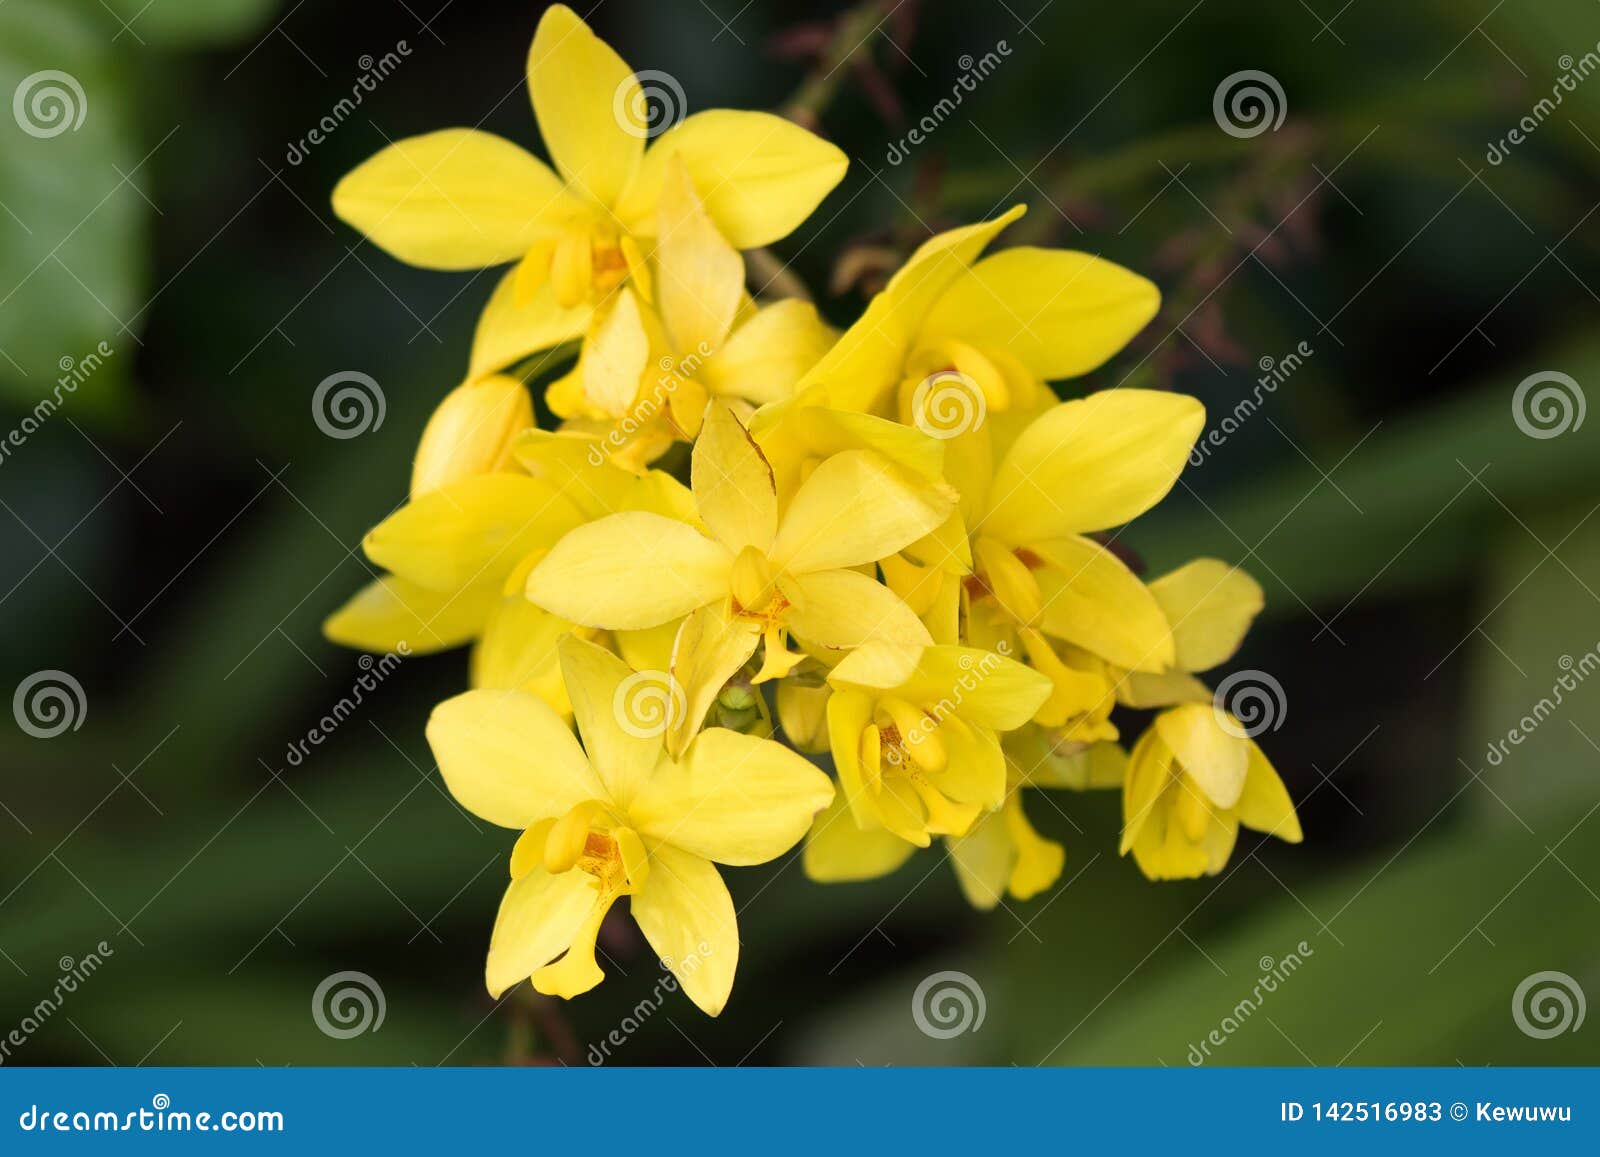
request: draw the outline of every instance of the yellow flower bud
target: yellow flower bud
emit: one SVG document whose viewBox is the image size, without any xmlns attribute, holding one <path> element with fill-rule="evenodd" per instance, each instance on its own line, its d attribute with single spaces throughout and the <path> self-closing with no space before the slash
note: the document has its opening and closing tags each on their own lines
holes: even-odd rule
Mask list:
<svg viewBox="0 0 1600 1157">
<path fill-rule="evenodd" d="M 812 684 L 801 678 L 787 678 L 779 681 L 776 693 L 777 715 L 785 736 L 796 749 L 810 753 L 818 753 L 827 750 L 829 746 L 827 727 L 827 704 L 833 689 L 825 683 Z"/>
<path fill-rule="evenodd" d="M 505 469 L 511 461 L 510 446 L 517 434 L 534 425 L 531 399 L 523 383 L 513 378 L 499 375 L 458 386 L 440 403 L 426 426 L 415 459 L 411 487 L 412 499 L 466 477 Z"/>
</svg>

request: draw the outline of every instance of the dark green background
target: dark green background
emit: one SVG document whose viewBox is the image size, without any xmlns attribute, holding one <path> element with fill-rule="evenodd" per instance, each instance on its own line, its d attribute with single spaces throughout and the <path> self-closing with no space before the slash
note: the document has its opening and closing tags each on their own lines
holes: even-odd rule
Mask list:
<svg viewBox="0 0 1600 1157">
<path fill-rule="evenodd" d="M 1525 437 L 1512 419 L 1512 391 L 1537 370 L 1600 385 L 1600 78 L 1588 78 L 1498 167 L 1484 155 L 1600 37 L 1600 9 L 1585 0 L 1392 4 L 982 0 L 901 5 L 835 74 L 821 129 L 852 156 L 851 172 L 810 223 L 776 247 L 844 323 L 862 299 L 827 287 L 847 245 L 906 251 L 928 232 L 1027 199 L 1033 212 L 1010 236 L 1100 252 L 1160 281 L 1167 307 L 1126 354 L 1065 393 L 1126 382 L 1184 389 L 1220 416 L 1250 390 L 1258 362 L 1309 342 L 1314 356 L 1127 541 L 1158 571 L 1200 553 L 1243 563 L 1266 585 L 1269 609 L 1233 666 L 1268 670 L 1286 688 L 1287 716 L 1263 741 L 1302 807 L 1304 846 L 1243 842 L 1222 878 L 1156 887 L 1117 855 L 1113 796 L 1030 797 L 1029 812 L 1069 849 L 1064 885 L 1042 899 L 977 916 L 932 853 L 872 886 L 814 887 L 793 862 L 726 873 L 742 912 L 743 959 L 732 1003 L 714 1023 L 676 995 L 613 1055 L 615 1063 L 1185 1063 L 1185 1052 L 1252 990 L 1262 959 L 1310 946 L 1305 966 L 1215 1053 L 1220 1063 L 1529 1064 L 1600 1061 L 1600 1022 L 1546 1041 L 1517 1031 L 1511 993 L 1526 975 L 1557 969 L 1600 996 L 1600 686 L 1584 686 L 1497 768 L 1484 755 L 1600 637 L 1600 417 L 1551 440 Z M 109 363 L 0 467 L 0 690 L 45 667 L 71 671 L 88 696 L 82 728 L 48 741 L 0 727 L 0 1034 L 50 991 L 61 956 L 80 959 L 104 938 L 115 954 L 8 1063 L 471 1063 L 582 1056 L 656 986 L 660 972 L 635 932 L 611 938 L 612 978 L 558 1018 L 519 997 L 496 1011 L 480 973 L 511 835 L 467 819 L 443 794 L 421 734 L 428 706 L 464 683 L 464 655 L 411 661 L 299 768 L 284 753 L 360 675 L 355 656 L 322 642 L 318 622 L 365 578 L 358 537 L 401 499 L 420 423 L 464 367 L 470 331 L 494 278 L 404 268 L 331 218 L 327 195 L 339 175 L 394 137 L 473 123 L 538 148 L 521 75 L 539 5 L 423 0 L 285 6 L 266 0 L 9 0 L 0 7 L 0 98 L 41 68 L 71 71 L 90 103 L 81 129 L 42 141 L 0 123 L 0 427 L 12 430 L 54 381 L 58 360 L 110 343 Z M 671 72 L 694 108 L 782 106 L 809 66 L 773 52 L 778 34 L 820 19 L 813 4 L 605 0 L 591 20 L 636 68 Z M 988 1001 L 982 1029 L 942 1042 L 917 1032 L 909 1002 L 921 978 L 949 967 L 970 973 Z M 310 419 L 312 389 L 341 369 L 375 376 L 389 407 L 382 427 L 351 442 L 325 438 Z M 383 1027 L 348 1041 L 324 1036 L 309 1009 L 318 981 L 346 968 L 370 973 L 386 993 Z M 1241 69 L 1269 71 L 1285 89 L 1288 116 L 1276 132 L 1235 140 L 1212 120 L 1213 90 Z M 885 164 L 888 142 L 950 91 L 963 65 L 1005 39 L 1012 54 L 903 166 Z M 285 153 L 398 40 L 412 55 L 301 165 Z"/>
</svg>

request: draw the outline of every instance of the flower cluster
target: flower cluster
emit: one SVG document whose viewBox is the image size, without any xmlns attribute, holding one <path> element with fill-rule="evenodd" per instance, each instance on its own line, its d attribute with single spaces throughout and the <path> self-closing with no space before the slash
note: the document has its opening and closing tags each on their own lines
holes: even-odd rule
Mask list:
<svg viewBox="0 0 1600 1157">
<path fill-rule="evenodd" d="M 1228 660 L 1263 602 L 1259 586 L 1236 568 L 1201 559 L 1147 584 L 1108 545 L 1107 537 L 1169 492 L 1204 425 L 1201 405 L 1172 393 L 1117 388 L 1062 403 L 1047 383 L 1086 374 L 1117 352 L 1157 311 L 1157 288 L 1134 273 L 1084 253 L 1021 247 L 982 253 L 1023 208 L 928 239 L 844 333 L 834 332 L 805 301 L 751 296 L 743 253 L 789 235 L 844 176 L 846 157 L 794 123 L 763 113 L 714 110 L 690 116 L 649 142 L 632 119 L 642 100 L 632 70 L 571 11 L 556 5 L 541 20 L 529 55 L 528 86 L 553 169 L 511 143 L 475 130 L 447 130 L 395 143 L 350 173 L 333 193 L 338 214 L 401 260 L 436 269 L 512 264 L 485 308 L 463 383 L 444 399 L 421 437 L 408 502 L 365 537 L 366 556 L 386 572 L 327 621 L 330 638 L 368 650 L 430 652 L 472 643 L 471 689 L 435 709 L 427 733 L 448 788 L 470 812 L 519 832 L 486 967 L 492 995 L 529 978 L 538 991 L 570 998 L 597 985 L 596 932 L 619 897 L 694 1003 L 714 1016 L 728 1000 L 740 947 L 733 905 L 715 865 L 763 864 L 804 841 L 804 870 L 819 882 L 875 878 L 941 839 L 966 897 L 979 908 L 1038 895 L 1061 876 L 1065 849 L 1035 831 L 1023 809 L 1024 788 L 1121 789 L 1124 801 L 1123 847 L 1151 879 L 1192 878 L 1224 867 L 1241 825 L 1298 842 L 1296 812 L 1270 762 L 1196 675 Z M 570 368 L 544 391 L 558 428 L 536 429 L 527 385 L 534 356 L 569 350 Z M 1116 705 L 1159 710 L 1127 755 L 1111 715 Z M 687 484 L 659 464 L 687 462 Z"/>
</svg>

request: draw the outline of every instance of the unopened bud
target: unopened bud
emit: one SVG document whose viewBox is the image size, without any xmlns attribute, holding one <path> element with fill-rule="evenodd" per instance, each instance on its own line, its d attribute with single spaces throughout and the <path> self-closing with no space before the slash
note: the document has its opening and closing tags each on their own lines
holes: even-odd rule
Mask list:
<svg viewBox="0 0 1600 1157">
<path fill-rule="evenodd" d="M 715 700 L 706 725 L 718 727 L 770 739 L 772 731 L 760 690 L 737 678 L 725 685 Z"/>
<path fill-rule="evenodd" d="M 824 683 L 795 678 L 785 678 L 778 683 L 776 698 L 778 720 L 788 741 L 798 750 L 810 753 L 818 753 L 828 749 L 829 739 L 827 728 L 827 704 L 832 694 L 832 688 Z"/>
<path fill-rule="evenodd" d="M 525 386 L 516 379 L 499 375 L 458 386 L 440 403 L 425 428 L 415 459 L 411 487 L 412 499 L 464 478 L 508 468 L 513 460 L 509 449 L 517 434 L 534 425 L 531 399 Z"/>
</svg>

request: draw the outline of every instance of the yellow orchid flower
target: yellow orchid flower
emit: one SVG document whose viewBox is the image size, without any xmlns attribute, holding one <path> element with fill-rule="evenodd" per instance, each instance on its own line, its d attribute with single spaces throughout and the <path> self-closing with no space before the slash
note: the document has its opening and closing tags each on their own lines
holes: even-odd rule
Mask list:
<svg viewBox="0 0 1600 1157">
<path fill-rule="evenodd" d="M 869 643 L 846 656 L 827 677 L 835 692 L 828 705 L 830 744 L 846 798 L 860 828 L 881 827 L 918 846 L 928 846 L 931 835 L 963 835 L 981 812 L 997 807 L 1005 794 L 1005 765 L 998 734 L 1019 727 L 1033 715 L 1050 690 L 1045 677 L 1002 654 L 967 647 L 940 645 L 919 648 Z"/>
<path fill-rule="evenodd" d="M 841 788 L 834 811 L 819 817 L 807 845 L 804 862 L 809 874 L 820 881 L 854 879 L 888 870 L 937 835 L 964 836 L 984 813 L 1000 806 L 1006 794 L 1006 766 L 999 735 L 1026 723 L 1050 691 L 1047 678 L 1000 653 L 949 645 L 911 647 L 870 642 L 845 657 L 827 677 L 834 692 L 827 705 L 828 733 Z M 889 840 L 902 847 L 897 861 Z"/>
<path fill-rule="evenodd" d="M 727 1005 L 741 952 L 735 909 L 718 867 L 766 864 L 802 843 L 806 874 L 825 883 L 883 876 L 940 839 L 966 901 L 981 910 L 1037 897 L 1060 880 L 1068 850 L 1029 819 L 1029 789 L 1122 789 L 1121 848 L 1151 880 L 1219 873 L 1245 825 L 1296 843 L 1303 837 L 1289 792 L 1260 748 L 1198 676 L 1232 657 L 1262 605 L 1261 587 L 1239 569 L 1202 558 L 1146 584 L 1114 551 L 1115 533 L 1170 493 L 1205 423 L 1199 401 L 1169 392 L 1118 388 L 1060 402 L 1050 384 L 1100 368 L 1157 314 L 1161 294 L 1149 280 L 1089 253 L 1025 246 L 985 253 L 1025 206 L 928 238 L 841 334 L 801 295 L 759 303 L 747 285 L 746 255 L 795 231 L 845 175 L 845 154 L 789 120 L 759 112 L 706 110 L 657 133 L 643 80 L 569 6 L 554 4 L 541 16 L 527 56 L 527 85 L 548 161 L 488 132 L 454 127 L 396 141 L 347 174 L 332 194 L 336 214 L 398 260 L 443 271 L 503 267 L 474 333 L 465 379 L 435 408 L 417 447 L 408 500 L 362 540 L 378 575 L 323 624 L 329 639 L 368 650 L 420 654 L 471 643 L 470 690 L 435 707 L 426 734 L 448 790 L 468 811 L 517 833 L 484 976 L 494 998 L 527 979 L 536 991 L 570 1000 L 604 980 L 596 939 L 619 898 L 693 1003 L 714 1017 Z M 1117 705 L 1156 712 L 1129 753 L 1112 714 Z M 539 379 L 560 429 L 537 430 L 527 382 Z M 801 754 L 832 757 L 833 779 Z"/>
<path fill-rule="evenodd" d="M 978 259 L 984 247 L 1026 209 L 1021 204 L 992 220 L 947 231 L 923 243 L 805 380 L 826 385 L 833 406 L 876 412 L 891 404 L 902 420 L 948 438 L 982 430 L 990 413 L 1030 413 L 1054 400 L 1046 381 L 1076 377 L 1097 368 L 1126 344 L 1157 312 L 1161 295 L 1152 283 L 1121 267 L 1086 253 L 1021 246 Z"/>
<path fill-rule="evenodd" d="M 1056 841 L 1041 836 L 1029 822 L 1023 803 L 1023 788 L 1078 789 L 1121 787 L 1126 778 L 1127 754 L 1115 743 L 1057 745 L 1043 728 L 1025 726 L 1003 738 L 1006 763 L 1004 800 L 998 809 L 981 813 L 965 834 L 943 836 L 959 886 L 970 904 L 981 910 L 993 909 L 1005 895 L 1021 902 L 1034 898 L 1057 882 L 1065 862 L 1065 849 Z M 898 870 L 917 846 L 883 828 L 864 830 L 854 824 L 842 792 L 814 823 L 803 855 L 809 876 L 823 882 L 866 880 Z"/>
<path fill-rule="evenodd" d="M 849 450 L 866 451 L 880 456 L 927 487 L 944 488 L 945 442 L 911 427 L 880 416 L 829 407 L 825 391 L 812 386 L 799 395 L 763 406 L 751 417 L 750 432 L 770 466 L 780 500 L 796 491 L 800 483 L 827 457 Z M 952 516 L 923 539 L 877 561 L 888 586 L 925 622 L 935 642 L 958 642 L 957 601 L 936 604 L 937 581 L 919 581 L 924 566 L 945 568 L 954 582 L 972 569 L 959 519 Z"/>
<path fill-rule="evenodd" d="M 1237 721 L 1215 706 L 1188 703 L 1162 712 L 1130 752 L 1128 776 L 1123 798 L 1124 827 L 1120 847 L 1121 855 L 1131 851 L 1142 872 L 1152 880 L 1184 879 L 1217 874 L 1227 862 L 1241 825 L 1298 844 L 1303 835 L 1291 800 L 1274 767 Z"/>
<path fill-rule="evenodd" d="M 426 732 L 446 785 L 461 805 L 488 822 L 521 831 L 510 858 L 510 879 L 492 935 L 485 974 L 488 992 L 495 997 L 526 978 L 542 993 L 568 999 L 592 989 L 605 977 L 594 956 L 600 923 L 617 899 L 629 896 L 631 913 L 654 950 L 697 1006 L 713 1017 L 723 1011 L 733 983 L 739 951 L 736 910 L 714 863 L 745 867 L 774 859 L 796 844 L 833 793 L 826 775 L 780 744 L 713 727 L 699 734 L 679 759 L 666 755 L 660 735 L 631 725 L 616 705 L 633 673 L 620 660 L 593 644 L 568 635 L 558 648 L 583 747 L 546 703 L 522 691 L 469 691 L 436 707 Z"/>
<path fill-rule="evenodd" d="M 718 229 L 739 250 L 764 246 L 789 234 L 842 178 L 847 162 L 841 151 L 785 119 L 764 113 L 711 110 L 687 117 L 646 146 L 648 104 L 632 69 L 569 8 L 558 3 L 543 13 L 530 49 L 526 74 L 534 111 L 555 170 L 510 141 L 474 129 L 447 129 L 395 142 L 351 172 L 334 189 L 335 213 L 398 259 L 430 269 L 463 270 L 517 262 L 494 293 L 475 339 L 470 376 L 478 377 L 585 333 L 596 305 L 630 277 L 638 281 L 656 234 L 658 198 L 674 158 L 685 166 Z"/>
<path fill-rule="evenodd" d="M 1120 851 L 1132 851 L 1141 870 L 1151 879 L 1179 879 L 1217 873 L 1226 864 L 1241 824 L 1297 844 L 1303 837 L 1293 805 L 1275 769 L 1249 733 L 1213 699 L 1213 693 L 1194 675 L 1224 663 L 1235 653 L 1264 602 L 1261 587 L 1246 572 L 1214 559 L 1197 559 L 1149 583 L 1149 589 L 1172 627 L 1175 660 L 1165 672 L 1123 672 L 1116 691 L 1119 701 L 1134 707 L 1167 707 L 1134 746 L 1123 797 L 1125 825 Z"/>
<path fill-rule="evenodd" d="M 686 695 L 686 708 L 669 734 L 669 747 L 681 751 L 721 687 L 765 643 L 764 663 L 755 681 L 783 676 L 803 657 L 785 646 L 788 634 L 815 648 L 849 649 L 876 638 L 917 644 L 929 641 L 924 625 L 892 592 L 859 570 L 915 541 L 948 518 L 952 503 L 942 492 L 906 475 L 880 456 L 865 450 L 843 451 L 820 462 L 781 509 L 771 469 L 746 429 L 727 406 L 717 401 L 709 409 L 692 455 L 691 483 L 697 512 L 707 532 L 678 519 L 641 511 L 616 514 L 578 528 L 559 540 L 528 577 L 527 596 L 534 603 L 572 622 L 609 630 L 648 629 L 686 616 L 676 639 L 672 672 Z"/>
<path fill-rule="evenodd" d="M 334 642 L 375 652 L 393 652 L 404 642 L 410 654 L 426 654 L 476 641 L 470 669 L 473 687 L 524 687 L 541 695 L 560 712 L 570 711 L 555 663 L 555 643 L 572 625 L 527 602 L 522 592 L 528 571 L 563 534 L 583 523 L 622 510 L 652 510 L 676 516 L 693 516 L 689 493 L 671 477 L 655 471 L 639 476 L 598 459 L 589 441 L 533 430 L 520 434 L 511 447 L 516 469 L 470 475 L 420 493 L 370 532 L 362 542 L 368 559 L 387 570 L 325 621 L 324 632 Z M 616 641 L 631 656 L 625 635 Z"/>
<path fill-rule="evenodd" d="M 762 404 L 786 398 L 803 373 L 827 351 L 836 336 L 810 303 L 790 299 L 757 308 L 744 293 L 744 263 L 710 218 L 680 159 L 674 157 L 659 199 L 658 241 L 654 263 L 654 306 L 624 286 L 586 341 L 574 370 L 550 386 L 546 401 L 567 427 L 596 434 L 618 462 L 638 469 L 659 455 L 676 439 L 693 440 L 710 396 Z"/>
<path fill-rule="evenodd" d="M 1156 672 L 1170 668 L 1175 659 L 1171 629 L 1154 595 L 1113 552 L 1086 535 L 1124 524 L 1159 502 L 1171 490 L 1204 423 L 1204 409 L 1194 398 L 1157 391 L 1115 388 L 1051 407 L 1025 426 L 995 468 L 968 476 L 961 491 L 961 529 L 921 543 L 922 557 L 885 570 L 894 589 L 910 602 L 931 607 L 925 618 L 954 622 L 956 605 L 965 603 L 969 627 L 980 610 L 996 610 L 1015 623 L 1069 644 L 1123 669 Z M 971 573 L 962 578 L 957 573 L 970 550 Z"/>
</svg>

